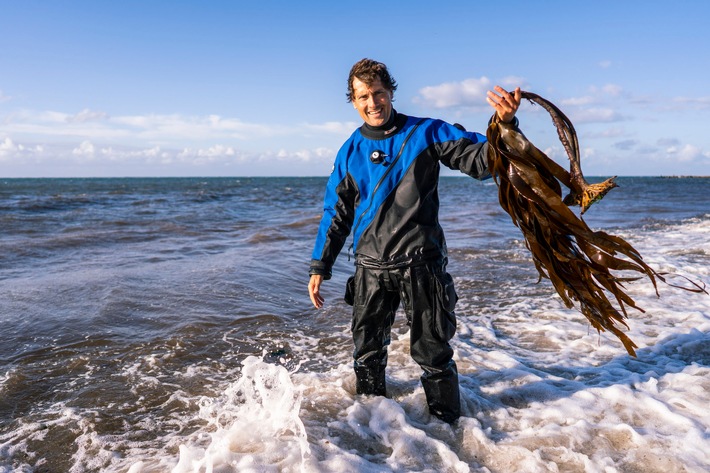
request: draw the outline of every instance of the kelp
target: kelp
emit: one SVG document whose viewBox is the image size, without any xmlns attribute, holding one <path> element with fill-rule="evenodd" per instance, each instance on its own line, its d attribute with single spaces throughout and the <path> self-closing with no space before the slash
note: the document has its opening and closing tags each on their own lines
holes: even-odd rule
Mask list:
<svg viewBox="0 0 710 473">
<path fill-rule="evenodd" d="M 635 356 L 636 345 L 622 330 L 622 326 L 627 329 L 627 306 L 645 313 L 627 293 L 624 283 L 646 277 L 651 282 L 658 296 L 658 281 L 693 292 L 705 292 L 704 288 L 691 281 L 692 288 L 669 284 L 663 276 L 646 264 L 638 251 L 623 238 L 598 230 L 593 232 L 581 217 L 593 203 L 600 201 L 608 191 L 617 187 L 614 176 L 601 183 L 589 184 L 582 175 L 578 139 L 572 123 L 554 104 L 534 93 L 523 91 L 522 97 L 545 108 L 551 117 L 570 162 L 570 171 L 566 170 L 533 145 L 514 124 L 502 123 L 495 113 L 486 132 L 489 145 L 489 170 L 498 186 L 500 204 L 523 234 L 526 246 L 531 254 L 540 279 L 549 279 L 567 308 L 577 307 L 598 332 L 609 331 L 619 338 L 630 355 Z M 631 271 L 640 275 L 621 277 L 615 273 Z M 573 212 L 570 206 L 581 206 L 580 216 Z M 568 194 L 562 198 L 563 186 L 569 190 Z"/>
</svg>

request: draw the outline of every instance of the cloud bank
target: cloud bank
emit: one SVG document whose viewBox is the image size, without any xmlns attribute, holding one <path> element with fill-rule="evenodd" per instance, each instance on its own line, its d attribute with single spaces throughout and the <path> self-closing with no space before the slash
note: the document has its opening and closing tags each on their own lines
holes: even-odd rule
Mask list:
<svg viewBox="0 0 710 473">
<path fill-rule="evenodd" d="M 304 123 L 291 125 L 249 123 L 241 120 L 217 115 L 195 116 L 164 114 L 110 116 L 108 112 L 86 108 L 76 113 L 21 110 L 14 111 L 0 118 L 3 124 L 0 134 L 0 161 L 3 165 L 2 176 L 51 176 L 85 172 L 87 166 L 93 167 L 95 175 L 126 172 L 168 175 L 173 173 L 194 174 L 244 173 L 255 175 L 277 175 L 282 172 L 307 175 L 322 174 L 330 170 L 337 148 L 358 125 L 353 122 Z M 282 143 L 293 143 L 293 148 L 285 148 Z M 316 146 L 308 146 L 308 142 L 316 142 Z M 333 147 L 323 143 L 339 143 Z"/>
<path fill-rule="evenodd" d="M 23 177 L 28 176 L 43 177 L 156 175 L 160 176 L 183 175 L 280 175 L 284 173 L 296 175 L 313 175 L 324 174 L 323 170 L 329 170 L 337 150 L 325 147 L 293 150 L 281 149 L 257 152 L 245 151 L 231 146 L 219 144 L 207 147 L 194 147 L 176 148 L 157 146 L 148 147 L 102 146 L 86 139 L 76 144 L 66 143 L 54 143 L 46 145 L 20 143 L 6 137 L 0 141 L 0 162 L 5 170 L 5 177 Z"/>
</svg>

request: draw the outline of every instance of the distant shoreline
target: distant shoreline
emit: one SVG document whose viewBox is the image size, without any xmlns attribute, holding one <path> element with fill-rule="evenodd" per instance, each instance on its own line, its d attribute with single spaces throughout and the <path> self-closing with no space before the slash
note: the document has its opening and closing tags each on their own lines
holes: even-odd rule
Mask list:
<svg viewBox="0 0 710 473">
<path fill-rule="evenodd" d="M 669 179 L 684 178 L 694 178 L 705 179 L 710 178 L 710 176 L 706 176 L 686 175 L 670 175 L 666 176 L 663 175 L 658 177 Z"/>
</svg>

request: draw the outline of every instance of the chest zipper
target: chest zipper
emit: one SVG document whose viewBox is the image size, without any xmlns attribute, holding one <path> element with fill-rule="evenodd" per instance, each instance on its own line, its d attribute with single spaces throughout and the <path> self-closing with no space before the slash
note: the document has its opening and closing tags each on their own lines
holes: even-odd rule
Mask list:
<svg viewBox="0 0 710 473">
<path fill-rule="evenodd" d="M 366 209 L 361 213 L 353 229 L 352 233 L 354 238 L 356 231 L 360 224 L 362 219 L 366 213 L 368 213 L 374 202 L 374 197 L 382 184 L 394 167 L 394 166 L 400 158 L 407 143 L 417 128 L 425 119 L 420 119 L 413 127 L 405 138 L 394 160 L 389 165 L 386 171 L 377 183 L 371 195 L 370 203 Z M 354 240 L 348 248 L 348 261 L 350 261 L 351 251 L 354 247 Z"/>
</svg>

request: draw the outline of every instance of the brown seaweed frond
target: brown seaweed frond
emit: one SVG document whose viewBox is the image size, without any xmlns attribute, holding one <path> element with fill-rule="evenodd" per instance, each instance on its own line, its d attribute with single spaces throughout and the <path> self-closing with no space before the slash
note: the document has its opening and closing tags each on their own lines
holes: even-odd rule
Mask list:
<svg viewBox="0 0 710 473">
<path fill-rule="evenodd" d="M 619 338 L 630 355 L 635 356 L 636 345 L 619 327 L 626 326 L 627 306 L 643 312 L 625 290 L 624 284 L 629 281 L 646 277 L 653 285 L 658 296 L 657 280 L 666 282 L 663 276 L 647 265 L 637 250 L 623 238 L 592 229 L 570 209 L 568 205 L 580 205 L 582 214 L 616 185 L 613 177 L 599 184 L 589 184 L 582 175 L 577 137 L 571 122 L 555 105 L 533 93 L 522 91 L 522 97 L 541 105 L 549 112 L 570 161 L 570 172 L 566 170 L 530 143 L 520 130 L 510 124 L 498 122 L 497 114 L 493 116 L 487 131 L 489 146 L 489 169 L 499 188 L 499 200 L 502 207 L 511 217 L 513 222 L 522 232 L 536 268 L 541 278 L 549 279 L 567 307 L 572 308 L 577 304 L 581 312 L 598 331 L 609 331 Z M 616 276 L 614 271 L 631 271 L 641 274 L 633 278 Z M 691 281 L 694 288 L 675 286 L 693 292 L 705 292 L 704 288 Z M 569 196 L 562 198 L 562 186 L 569 188 Z"/>
</svg>

